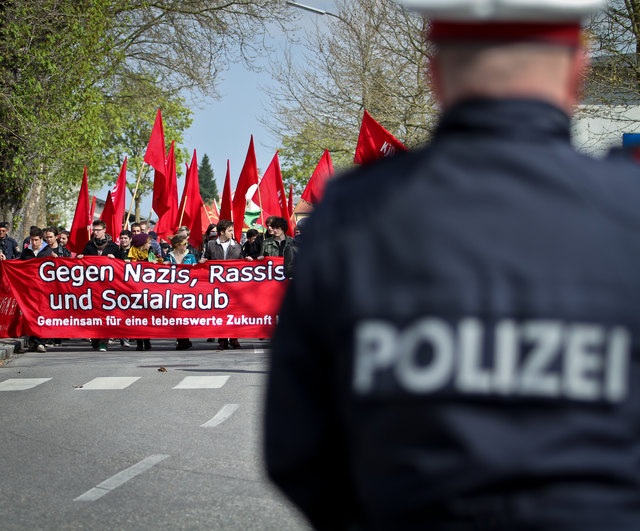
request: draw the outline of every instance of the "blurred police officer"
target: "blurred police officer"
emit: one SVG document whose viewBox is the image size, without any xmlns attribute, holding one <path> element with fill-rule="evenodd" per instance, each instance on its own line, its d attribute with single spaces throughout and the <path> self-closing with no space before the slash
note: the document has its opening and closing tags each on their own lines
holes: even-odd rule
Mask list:
<svg viewBox="0 0 640 531">
<path fill-rule="evenodd" d="M 602 4 L 595 0 L 406 0 L 431 18 L 431 39 L 436 46 L 432 80 L 444 112 L 433 141 L 426 149 L 381 162 L 335 181 L 311 219 L 295 276 L 284 302 L 274 343 L 266 412 L 266 459 L 269 475 L 317 528 L 415 529 L 640 530 L 640 366 L 638 360 L 640 277 L 640 169 L 624 156 L 597 161 L 574 151 L 569 143 L 570 112 L 586 62 L 578 22 Z"/>
</svg>

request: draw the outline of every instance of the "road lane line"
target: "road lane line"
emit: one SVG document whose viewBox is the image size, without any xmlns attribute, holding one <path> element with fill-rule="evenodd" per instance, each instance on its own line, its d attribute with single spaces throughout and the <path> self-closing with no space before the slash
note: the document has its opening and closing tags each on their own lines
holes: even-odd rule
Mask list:
<svg viewBox="0 0 640 531">
<path fill-rule="evenodd" d="M 123 484 L 146 471 L 170 456 L 162 454 L 156 454 L 148 457 L 128 468 L 118 473 L 97 485 L 83 494 L 74 499 L 74 501 L 94 501 L 102 497 Z"/>
<path fill-rule="evenodd" d="M 30 389 L 39 385 L 47 381 L 51 380 L 51 378 L 18 378 L 14 379 L 8 379 L 0 383 L 0 391 L 17 391 Z"/>
<path fill-rule="evenodd" d="M 172 388 L 174 389 L 202 389 L 221 388 L 227 381 L 229 378 L 228 374 L 225 376 L 190 376 L 184 377 L 182 381 Z"/>
<path fill-rule="evenodd" d="M 76 388 L 76 389 L 81 390 L 120 390 L 129 386 L 139 379 L 141 377 L 96 377 L 85 384 Z"/>
<path fill-rule="evenodd" d="M 264 354 L 265 350 L 263 349 L 255 348 L 254 350 L 254 354 Z"/>
<path fill-rule="evenodd" d="M 228 404 L 223 406 L 221 410 L 211 419 L 205 423 L 200 426 L 208 428 L 217 426 L 228 419 L 238 409 L 239 405 L 237 404 Z"/>
</svg>

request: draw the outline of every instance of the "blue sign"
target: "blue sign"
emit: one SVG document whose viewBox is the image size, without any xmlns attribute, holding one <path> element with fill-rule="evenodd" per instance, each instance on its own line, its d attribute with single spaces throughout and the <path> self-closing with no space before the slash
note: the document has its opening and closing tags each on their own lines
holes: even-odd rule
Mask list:
<svg viewBox="0 0 640 531">
<path fill-rule="evenodd" d="M 623 147 L 640 146 L 640 133 L 623 133 Z"/>
</svg>

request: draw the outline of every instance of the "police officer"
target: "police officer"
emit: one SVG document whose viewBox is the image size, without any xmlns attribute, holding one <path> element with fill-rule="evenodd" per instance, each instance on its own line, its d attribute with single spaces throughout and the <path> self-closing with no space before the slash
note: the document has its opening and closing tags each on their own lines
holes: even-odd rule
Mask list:
<svg viewBox="0 0 640 531">
<path fill-rule="evenodd" d="M 266 464 L 270 477 L 319 529 L 466 529 L 640 530 L 640 344 L 640 169 L 629 156 L 597 160 L 576 152 L 569 143 L 570 116 L 586 61 L 579 21 L 602 3 L 595 0 L 406 0 L 431 18 L 431 39 L 435 46 L 432 83 L 444 109 L 434 140 L 423 150 L 383 161 L 332 182 L 309 223 L 294 282 L 285 297 L 274 341 L 267 397 L 265 439 Z"/>
</svg>

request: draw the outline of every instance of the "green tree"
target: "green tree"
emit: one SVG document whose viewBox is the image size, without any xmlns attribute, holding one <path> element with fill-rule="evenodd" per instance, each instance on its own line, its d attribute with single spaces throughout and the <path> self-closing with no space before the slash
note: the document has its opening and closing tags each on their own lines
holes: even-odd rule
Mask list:
<svg viewBox="0 0 640 531">
<path fill-rule="evenodd" d="M 199 182 L 201 195 L 204 201 L 209 204 L 214 200 L 218 201 L 219 195 L 216 180 L 215 182 L 214 172 L 210 164 L 210 160 L 207 154 L 204 154 L 198 169 Z"/>
<path fill-rule="evenodd" d="M 0 201 L 0 216 L 18 226 L 44 223 L 44 207 L 47 197 L 50 208 L 77 192 L 83 166 L 87 165 L 94 184 L 116 181 L 117 170 L 99 160 L 106 153 L 114 154 L 113 138 L 118 136 L 126 142 L 134 140 L 127 128 L 141 119 L 148 119 L 147 102 L 152 94 L 162 94 L 152 107 L 161 106 L 162 100 L 183 108 L 175 117 L 188 127 L 181 95 L 197 89 L 202 94 L 214 94 L 218 74 L 234 60 L 249 61 L 264 49 L 263 40 L 267 27 L 284 20 L 282 3 L 277 0 L 213 0 L 205 3 L 200 0 L 158 0 L 151 3 L 145 0 L 8 0 L 0 4 L 0 185 L 3 191 Z M 129 153 L 140 148 L 137 143 L 119 147 Z M 142 89 L 137 92 L 129 89 L 136 84 Z M 172 137 L 179 141 L 182 128 Z"/>
<path fill-rule="evenodd" d="M 298 60 L 290 53 L 271 67 L 276 84 L 271 90 L 272 100 L 270 107 L 276 109 L 267 122 L 281 140 L 284 181 L 297 183 L 296 189 L 309 178 L 324 149 L 328 149 L 337 169 L 351 165 L 364 109 L 407 146 L 416 146 L 428 138 L 437 114 L 426 77 L 427 57 L 422 41 L 425 22 L 420 16 L 407 12 L 394 0 L 336 0 L 336 13 L 305 37 L 305 54 Z"/>
</svg>

